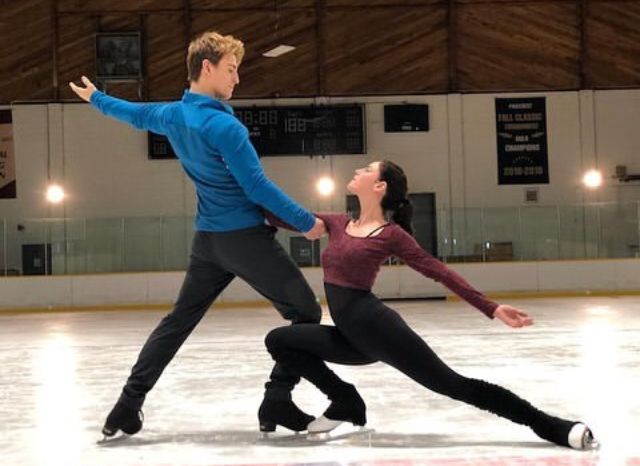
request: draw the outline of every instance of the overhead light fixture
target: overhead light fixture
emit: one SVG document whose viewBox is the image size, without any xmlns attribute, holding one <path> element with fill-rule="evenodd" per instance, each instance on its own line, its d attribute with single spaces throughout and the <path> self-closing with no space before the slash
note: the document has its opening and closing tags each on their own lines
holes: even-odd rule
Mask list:
<svg viewBox="0 0 640 466">
<path fill-rule="evenodd" d="M 280 44 L 273 48 L 263 53 L 262 52 L 262 56 L 269 58 L 275 58 L 283 55 L 290 52 L 295 49 L 295 46 L 288 45 L 281 43 L 281 40 L 279 31 L 280 19 L 280 11 L 279 7 L 278 0 L 273 0 L 274 16 L 274 32 L 273 37 L 271 40 L 276 44 L 280 43 Z"/>
<path fill-rule="evenodd" d="M 265 52 L 262 54 L 264 57 L 273 58 L 278 57 L 287 53 L 295 49 L 296 47 L 288 45 L 281 44 L 276 47 L 269 50 L 269 51 Z"/>
</svg>

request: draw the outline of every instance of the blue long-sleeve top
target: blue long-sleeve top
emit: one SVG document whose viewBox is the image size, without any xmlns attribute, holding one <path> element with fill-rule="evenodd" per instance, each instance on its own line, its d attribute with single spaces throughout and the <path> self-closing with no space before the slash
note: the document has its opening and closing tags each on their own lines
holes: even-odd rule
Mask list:
<svg viewBox="0 0 640 466">
<path fill-rule="evenodd" d="M 234 115 L 229 105 L 208 96 L 186 90 L 181 101 L 165 103 L 133 103 L 109 96 L 99 91 L 92 92 L 90 102 L 104 114 L 130 124 L 139 129 L 149 130 L 168 137 L 186 173 L 195 184 L 197 197 L 197 209 L 195 229 L 199 231 L 228 231 L 251 227 L 264 223 L 262 206 L 302 232 L 308 232 L 315 224 L 315 217 L 289 197 L 265 175 L 257 154 L 250 141 L 248 131 Z"/>
</svg>

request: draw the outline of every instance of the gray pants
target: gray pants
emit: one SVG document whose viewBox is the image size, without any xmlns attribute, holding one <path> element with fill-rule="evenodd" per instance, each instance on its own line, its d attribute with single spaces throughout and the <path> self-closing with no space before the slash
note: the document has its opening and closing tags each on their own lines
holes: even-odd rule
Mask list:
<svg viewBox="0 0 640 466">
<path fill-rule="evenodd" d="M 153 387 L 167 365 L 218 296 L 236 276 L 244 280 L 263 296 L 270 300 L 283 317 L 293 323 L 319 323 L 321 316 L 321 310 L 314 294 L 299 269 L 275 238 L 275 228 L 264 225 L 228 232 L 196 232 L 193 241 L 191 254 L 186 276 L 173 310 L 165 316 L 146 341 L 123 389 L 120 401 L 137 410 L 144 404 L 145 396 Z M 267 385 L 266 397 L 274 399 L 286 399 L 299 379 L 276 364 Z"/>
</svg>

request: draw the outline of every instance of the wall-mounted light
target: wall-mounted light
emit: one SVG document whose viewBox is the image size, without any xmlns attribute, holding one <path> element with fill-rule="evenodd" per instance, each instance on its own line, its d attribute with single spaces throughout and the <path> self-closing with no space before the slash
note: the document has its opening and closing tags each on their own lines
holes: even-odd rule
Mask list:
<svg viewBox="0 0 640 466">
<path fill-rule="evenodd" d="M 602 173 L 598 170 L 593 169 L 588 171 L 587 171 L 583 177 L 582 181 L 584 185 L 588 188 L 593 189 L 600 187 L 602 184 Z"/>
<path fill-rule="evenodd" d="M 316 184 L 316 188 L 318 192 L 321 196 L 326 197 L 330 196 L 335 190 L 335 183 L 333 179 L 327 176 L 319 178 Z"/>
<path fill-rule="evenodd" d="M 46 192 L 46 198 L 49 203 L 57 204 L 63 201 L 65 197 L 65 193 L 62 187 L 58 185 L 50 185 Z"/>
</svg>

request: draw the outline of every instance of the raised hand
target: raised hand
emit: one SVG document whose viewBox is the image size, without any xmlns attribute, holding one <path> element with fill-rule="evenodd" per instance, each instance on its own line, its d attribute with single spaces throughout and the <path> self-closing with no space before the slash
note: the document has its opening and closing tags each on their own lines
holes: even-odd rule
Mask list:
<svg viewBox="0 0 640 466">
<path fill-rule="evenodd" d="M 91 96 L 96 90 L 95 86 L 84 74 L 81 78 L 81 80 L 86 87 L 81 87 L 72 82 L 69 82 L 69 85 L 74 92 L 82 99 L 89 102 Z"/>
<path fill-rule="evenodd" d="M 527 313 L 509 305 L 502 304 L 497 307 L 493 315 L 507 325 L 517 328 L 528 326 L 533 324 L 533 320 Z"/>
</svg>

